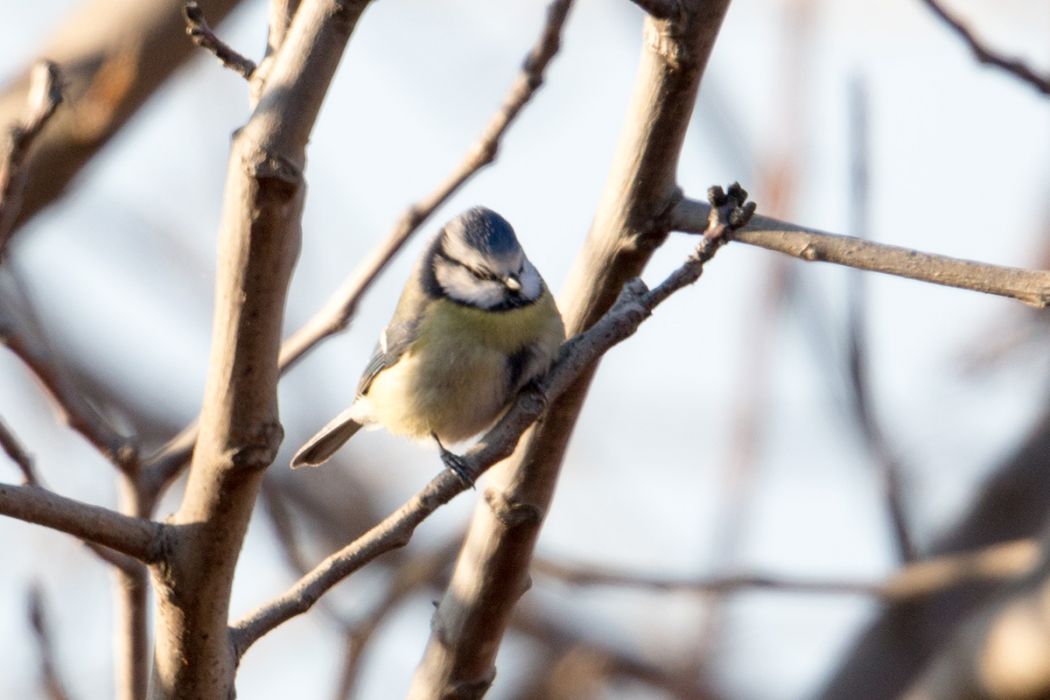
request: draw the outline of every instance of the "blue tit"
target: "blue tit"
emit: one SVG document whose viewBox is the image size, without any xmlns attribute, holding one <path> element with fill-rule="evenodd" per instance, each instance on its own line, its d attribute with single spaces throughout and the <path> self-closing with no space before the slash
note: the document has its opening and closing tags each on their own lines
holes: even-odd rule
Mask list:
<svg viewBox="0 0 1050 700">
<path fill-rule="evenodd" d="M 446 450 L 443 443 L 456 443 L 477 434 L 494 424 L 525 384 L 544 375 L 553 362 L 564 339 L 564 328 L 558 309 L 541 276 L 524 253 L 509 222 L 488 208 L 474 207 L 450 221 L 427 246 L 405 286 L 393 316 L 380 337 L 373 356 L 363 372 L 353 404 L 328 423 L 294 455 L 291 467 L 315 466 L 324 462 L 363 426 L 381 426 L 394 434 L 437 440 L 445 464 L 469 481 L 454 455 Z"/>
</svg>

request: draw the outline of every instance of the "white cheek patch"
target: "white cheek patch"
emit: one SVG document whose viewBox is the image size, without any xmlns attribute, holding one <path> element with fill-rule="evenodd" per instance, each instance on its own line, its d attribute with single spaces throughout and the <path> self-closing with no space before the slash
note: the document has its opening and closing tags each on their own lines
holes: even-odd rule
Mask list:
<svg viewBox="0 0 1050 700">
<path fill-rule="evenodd" d="M 524 260 L 524 269 L 520 278 L 520 282 L 522 287 L 521 296 L 531 301 L 535 300 L 540 296 L 543 286 L 542 280 L 538 272 L 529 260 Z"/>
<path fill-rule="evenodd" d="M 438 259 L 435 263 L 434 271 L 438 283 L 449 297 L 462 303 L 483 308 L 491 308 L 500 304 L 504 297 L 504 290 L 502 285 L 495 281 L 480 280 L 463 267 Z"/>
</svg>

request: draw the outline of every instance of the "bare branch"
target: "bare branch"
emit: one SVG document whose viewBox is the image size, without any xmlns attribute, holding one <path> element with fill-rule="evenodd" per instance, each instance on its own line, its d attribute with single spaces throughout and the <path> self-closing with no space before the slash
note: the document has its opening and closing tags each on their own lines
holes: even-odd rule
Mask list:
<svg viewBox="0 0 1050 700">
<path fill-rule="evenodd" d="M 36 55 L 47 57 L 61 67 L 63 95 L 69 108 L 60 110 L 37 140 L 23 169 L 29 174 L 15 229 L 61 195 L 80 169 L 96 154 L 179 65 L 195 50 L 182 33 L 185 25 L 178 0 L 146 2 L 139 0 L 84 0 L 40 47 Z M 0 92 L 0 124 L 12 123 L 22 111 L 30 81 L 26 75 L 16 76 Z M 199 0 L 214 22 L 226 16 L 241 0 Z"/>
<path fill-rule="evenodd" d="M 408 208 L 383 240 L 313 317 L 283 343 L 281 353 L 281 369 L 285 372 L 321 341 L 346 329 L 362 296 L 372 286 L 379 274 L 423 223 L 464 184 L 481 169 L 494 161 L 503 136 L 524 107 L 543 83 L 545 70 L 560 46 L 560 35 L 573 0 L 555 0 L 548 6 L 546 22 L 539 38 L 526 57 L 521 70 L 498 112 L 494 114 L 485 130 L 453 172 L 431 193 Z"/>
<path fill-rule="evenodd" d="M 33 143 L 62 101 L 58 68 L 51 61 L 41 61 L 32 70 L 25 112 L 19 122 L 10 132 L 10 141 L 0 163 L 0 260 L 22 204 L 22 197 L 27 177 L 24 166 Z"/>
<path fill-rule="evenodd" d="M 214 54 L 223 66 L 237 73 L 247 80 L 251 79 L 256 69 L 256 64 L 250 59 L 244 56 L 222 41 L 214 32 L 205 19 L 204 12 L 195 0 L 188 0 L 183 9 L 183 13 L 186 23 L 186 32 L 191 38 L 194 44 Z"/>
<path fill-rule="evenodd" d="M 556 697 L 560 698 L 601 697 L 600 689 L 590 693 L 581 688 L 578 677 L 569 678 L 560 695 L 552 684 L 557 685 L 559 671 L 566 671 L 564 663 L 584 665 L 600 671 L 600 676 L 629 678 L 666 691 L 666 696 L 682 700 L 710 700 L 719 696 L 704 687 L 693 668 L 677 666 L 666 660 L 667 653 L 661 654 L 661 664 L 628 652 L 605 640 L 587 636 L 578 623 L 570 627 L 565 616 L 542 610 L 538 605 L 521 605 L 515 613 L 511 623 L 516 631 L 534 638 L 553 652 L 552 665 L 544 669 L 536 680 L 542 684 L 535 693 L 524 697 L 541 698 Z"/>
<path fill-rule="evenodd" d="M 631 99 L 607 181 L 588 234 L 558 299 L 568 335 L 580 334 L 603 316 L 629 280 L 639 274 L 668 233 L 666 216 L 681 195 L 677 182 L 677 166 L 703 74 L 729 4 L 728 0 L 679 0 L 683 9 L 667 21 L 647 17 L 643 24 L 643 47 Z M 532 428 L 514 454 L 489 480 L 492 497 L 478 505 L 449 585 L 438 608 L 424 657 L 416 672 L 410 697 L 433 697 L 467 688 L 482 692 L 493 676 L 496 654 L 513 609 L 527 583 L 529 561 L 555 490 L 565 451 L 597 367 L 595 363 L 581 372 L 572 387 L 550 405 L 545 419 Z"/>
<path fill-rule="evenodd" d="M 29 599 L 30 620 L 37 646 L 40 663 L 41 684 L 43 688 L 43 696 L 49 700 L 65 700 L 69 697 L 59 676 L 56 668 L 54 651 L 48 626 L 46 611 L 43 599 L 43 593 L 39 585 L 35 585 L 30 588 Z"/>
<path fill-rule="evenodd" d="M 555 400 L 575 382 L 582 372 L 612 347 L 633 334 L 654 308 L 675 292 L 695 282 L 702 273 L 704 265 L 724 243 L 731 228 L 728 219 L 746 211 L 733 200 L 717 209 L 710 229 L 687 260 L 660 285 L 650 291 L 637 277 L 625 285 L 613 307 L 588 330 L 563 345 L 558 361 L 535 389 L 523 391 L 500 421 L 463 455 L 464 470 L 475 479 L 497 462 L 511 454 L 523 432 L 543 413 L 549 401 Z M 324 560 L 285 593 L 245 616 L 233 626 L 232 633 L 237 653 L 242 655 L 255 641 L 287 620 L 310 609 L 327 590 L 382 554 L 407 544 L 417 526 L 431 514 L 467 488 L 459 476 L 445 469 L 415 496 L 364 535 Z M 499 498 L 490 491 L 485 499 Z"/>
<path fill-rule="evenodd" d="M 1014 579 L 1029 573 L 1039 562 L 1040 553 L 1038 544 L 1034 539 L 1027 538 L 991 546 L 971 552 L 936 557 L 911 563 L 884 580 L 875 582 L 793 577 L 761 574 L 743 574 L 714 577 L 657 577 L 619 571 L 599 566 L 561 563 L 546 559 L 535 559 L 532 571 L 574 586 L 613 586 L 665 592 L 717 593 L 722 594 L 756 589 L 792 593 L 870 596 L 886 602 L 903 602 L 975 581 L 1001 581 Z"/>
<path fill-rule="evenodd" d="M 668 19 L 675 15 L 681 8 L 678 0 L 630 0 L 635 4 L 655 19 Z"/>
<path fill-rule="evenodd" d="M 851 407 L 861 437 L 877 466 L 882 484 L 882 495 L 900 562 L 909 562 L 917 559 L 918 553 L 909 527 L 901 478 L 902 464 L 891 448 L 878 419 L 870 386 L 866 334 L 866 276 L 852 269 L 848 289 L 848 318 L 846 331 L 848 387 Z M 870 194 L 868 118 L 869 112 L 867 93 L 864 83 L 855 78 L 849 93 L 850 127 L 850 193 L 851 228 L 862 239 L 869 240 L 869 206 Z"/>
<path fill-rule="evenodd" d="M 539 38 L 524 61 L 523 67 L 499 110 L 491 119 L 485 130 L 451 174 L 431 193 L 406 209 L 384 239 L 333 294 L 320 310 L 281 345 L 280 370 L 286 372 L 319 343 L 348 327 L 364 294 L 369 290 L 382 271 L 423 223 L 479 170 L 494 161 L 504 134 L 541 85 L 547 65 L 559 49 L 561 31 L 573 0 L 554 0 L 548 8 L 546 23 Z M 151 458 L 143 480 L 148 493 L 159 494 L 177 477 L 191 456 L 197 437 L 196 423 L 188 426 Z M 276 0 L 274 12 L 288 12 L 278 7 L 283 0 Z"/>
<path fill-rule="evenodd" d="M 81 539 L 108 547 L 147 563 L 155 561 L 160 554 L 161 540 L 165 526 L 155 522 L 125 515 L 105 508 L 88 504 L 33 486 L 19 486 L 0 483 L 0 514 L 65 532 Z"/>
<path fill-rule="evenodd" d="M 948 286 L 1012 298 L 1034 307 L 1045 308 L 1050 304 L 1050 271 L 1027 270 L 953 258 L 890 245 L 861 240 L 853 237 L 828 233 L 762 216 L 756 216 L 749 225 L 734 235 L 734 240 L 787 254 L 806 261 L 822 261 Z M 696 200 L 683 199 L 671 213 L 671 229 L 686 232 L 703 231 L 709 206 Z"/>
<path fill-rule="evenodd" d="M 31 459 L 17 439 L 0 420 L 0 446 L 14 462 L 22 474 L 24 486 L 39 486 L 39 482 L 36 476 Z"/>
<path fill-rule="evenodd" d="M 946 10 L 939 0 L 921 0 L 969 46 L 978 62 L 999 67 L 1033 87 L 1044 95 L 1050 96 L 1050 76 L 1041 75 L 1037 73 L 1021 60 L 1014 58 L 1010 58 L 990 49 L 977 39 L 971 31 L 957 18 Z"/>
<path fill-rule="evenodd" d="M 132 443 L 113 428 L 85 398 L 79 388 L 53 355 L 39 327 L 29 327 L 36 324 L 30 310 L 5 288 L 0 285 L 0 344 L 5 346 L 18 357 L 35 376 L 50 398 L 61 421 L 82 436 L 121 471 L 130 472 L 137 467 L 137 453 Z"/>
<path fill-rule="evenodd" d="M 306 195 L 305 178 L 306 148 L 328 87 L 368 0 L 307 0 L 296 13 L 280 50 L 276 53 L 251 118 L 234 136 L 229 156 L 219 246 L 211 352 L 200 420 L 201 428 L 182 501 L 172 519 L 172 535 L 166 555 L 158 610 L 151 692 L 156 698 L 233 697 L 236 659 L 228 637 L 230 593 L 236 565 L 266 467 L 272 462 L 282 438 L 277 402 L 278 360 L 287 290 L 301 243 L 301 217 Z"/>
</svg>

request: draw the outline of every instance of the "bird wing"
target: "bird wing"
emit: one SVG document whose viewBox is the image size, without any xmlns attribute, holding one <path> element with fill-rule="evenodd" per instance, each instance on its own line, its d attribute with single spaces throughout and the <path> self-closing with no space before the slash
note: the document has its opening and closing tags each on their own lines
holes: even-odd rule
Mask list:
<svg viewBox="0 0 1050 700">
<path fill-rule="evenodd" d="M 394 318 L 383 331 L 370 359 L 361 376 L 357 390 L 357 396 L 365 395 L 376 376 L 385 369 L 394 365 L 417 338 L 420 324 L 425 308 L 425 299 L 422 295 L 406 294 L 402 298 L 394 314 Z"/>
</svg>

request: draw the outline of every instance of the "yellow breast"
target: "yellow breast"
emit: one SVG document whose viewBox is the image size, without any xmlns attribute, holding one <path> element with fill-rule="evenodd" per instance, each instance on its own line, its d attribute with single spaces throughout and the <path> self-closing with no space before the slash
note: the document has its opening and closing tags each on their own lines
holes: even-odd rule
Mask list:
<svg viewBox="0 0 1050 700">
<path fill-rule="evenodd" d="M 510 385 L 510 358 L 526 348 L 534 348 L 518 386 L 546 370 L 554 359 L 564 337 L 563 325 L 552 297 L 546 290 L 541 298 L 527 307 L 498 312 L 486 311 L 440 299 L 430 304 L 418 329 L 418 338 L 395 365 L 384 370 L 374 379 L 367 393 L 371 417 L 391 432 L 421 438 L 435 433 L 444 441 L 453 443 L 477 434 L 492 424 L 508 404 L 517 388 Z"/>
</svg>

